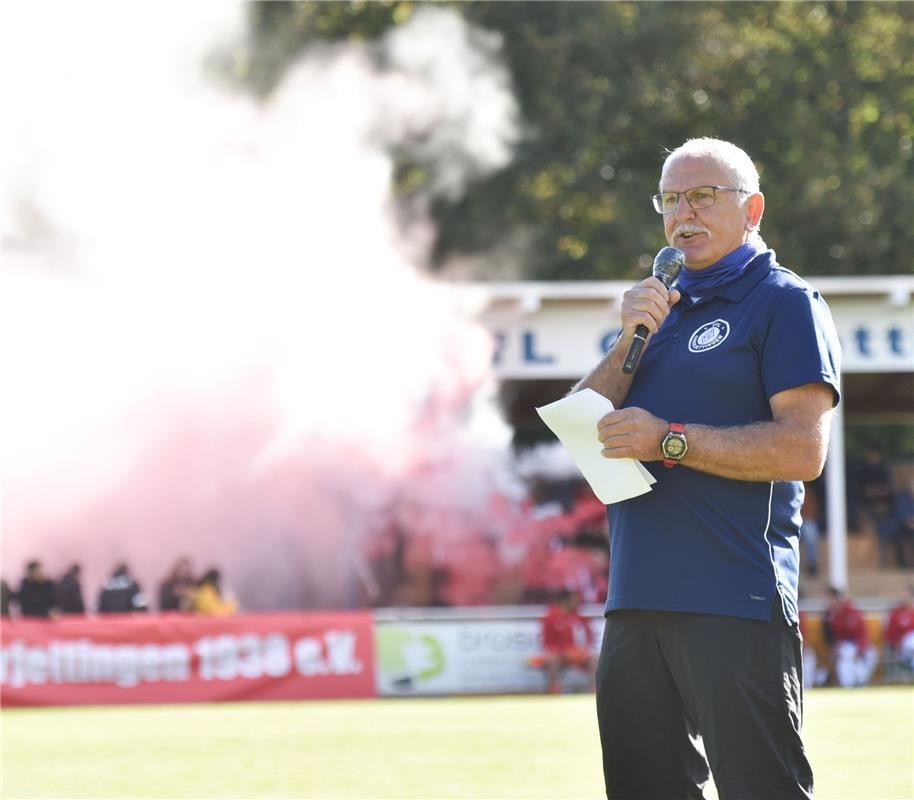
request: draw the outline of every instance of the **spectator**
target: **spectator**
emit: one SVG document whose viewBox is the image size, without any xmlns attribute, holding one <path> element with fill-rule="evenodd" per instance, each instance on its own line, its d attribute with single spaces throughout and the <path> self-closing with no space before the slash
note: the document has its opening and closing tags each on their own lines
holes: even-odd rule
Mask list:
<svg viewBox="0 0 914 800">
<path fill-rule="evenodd" d="M 863 533 L 861 526 L 861 490 L 859 484 L 860 465 L 856 459 L 849 457 L 845 460 L 845 495 L 847 520 L 847 535 L 855 536 Z"/>
<path fill-rule="evenodd" d="M 560 593 L 542 620 L 542 631 L 544 650 L 543 663 L 546 679 L 547 689 L 551 694 L 560 692 L 559 679 L 561 671 L 568 667 L 576 667 L 585 671 L 592 686 L 593 683 L 596 661 L 592 652 L 593 642 L 593 634 L 587 621 L 578 613 L 579 597 L 574 591 L 566 590 Z"/>
<path fill-rule="evenodd" d="M 801 509 L 802 523 L 800 530 L 800 538 L 805 548 L 805 566 L 807 574 L 811 577 L 815 577 L 818 573 L 818 546 L 821 538 L 820 519 L 820 506 L 817 491 L 813 483 L 806 483 L 804 501 Z"/>
<path fill-rule="evenodd" d="M 906 589 L 900 603 L 890 613 L 885 629 L 884 637 L 891 659 L 902 663 L 906 668 L 914 670 L 914 584 Z"/>
<path fill-rule="evenodd" d="M 209 569 L 199 581 L 192 603 L 192 610 L 198 614 L 218 616 L 229 616 L 237 612 L 237 604 L 234 600 L 224 598 L 221 586 L 221 575 L 217 569 Z"/>
<path fill-rule="evenodd" d="M 85 614 L 85 607 L 80 579 L 81 569 L 80 564 L 73 564 L 64 574 L 57 584 L 56 590 L 57 604 L 62 613 L 75 614 Z"/>
<path fill-rule="evenodd" d="M 144 612 L 148 610 L 148 602 L 139 585 L 130 574 L 126 564 L 121 563 L 115 569 L 101 589 L 98 600 L 98 613 L 119 613 Z"/>
<path fill-rule="evenodd" d="M 829 646 L 834 667 L 835 676 L 839 685 L 843 687 L 866 686 L 874 671 L 878 660 L 878 652 L 870 642 L 863 614 L 846 595 L 836 588 L 828 587 L 828 602 L 823 621 L 825 638 Z"/>
<path fill-rule="evenodd" d="M 880 568 L 885 569 L 895 566 L 905 567 L 905 555 L 902 541 L 900 537 L 901 531 L 899 518 L 894 512 L 894 507 L 890 507 L 880 516 L 874 519 L 877 538 L 878 562 Z"/>
<path fill-rule="evenodd" d="M 190 560 L 186 558 L 180 558 L 175 562 L 166 578 L 159 586 L 159 611 L 189 611 L 192 606 L 196 585 Z"/>
<path fill-rule="evenodd" d="M 8 584 L 5 579 L 0 579 L 0 617 L 10 619 L 10 606 L 13 594 Z"/>
<path fill-rule="evenodd" d="M 896 553 L 899 566 L 904 568 L 914 564 L 914 480 L 896 494 L 893 515 L 896 525 Z"/>
<path fill-rule="evenodd" d="M 864 461 L 858 470 L 857 481 L 862 508 L 874 523 L 890 513 L 893 493 L 889 470 L 879 449 L 874 446 L 869 446 L 865 452 Z"/>
<path fill-rule="evenodd" d="M 21 617 L 46 618 L 56 615 L 57 609 L 54 583 L 44 575 L 41 563 L 36 560 L 29 562 L 26 566 L 26 572 L 16 596 L 19 604 L 20 613 Z"/>
</svg>

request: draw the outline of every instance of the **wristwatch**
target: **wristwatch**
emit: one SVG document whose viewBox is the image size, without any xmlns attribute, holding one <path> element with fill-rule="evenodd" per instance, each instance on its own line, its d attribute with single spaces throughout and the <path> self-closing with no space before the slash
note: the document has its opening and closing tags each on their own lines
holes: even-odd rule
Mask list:
<svg viewBox="0 0 914 800">
<path fill-rule="evenodd" d="M 684 425 L 681 423 L 670 422 L 668 432 L 661 443 L 661 450 L 664 457 L 664 466 L 668 468 L 675 467 L 682 459 L 686 454 L 688 450 L 688 443 L 684 431 Z"/>
</svg>

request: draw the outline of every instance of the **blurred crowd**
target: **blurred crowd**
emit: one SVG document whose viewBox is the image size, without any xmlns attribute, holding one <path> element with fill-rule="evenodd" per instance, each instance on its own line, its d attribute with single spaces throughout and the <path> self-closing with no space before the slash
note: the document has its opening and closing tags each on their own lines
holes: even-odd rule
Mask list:
<svg viewBox="0 0 914 800">
<path fill-rule="evenodd" d="M 821 617 L 821 629 L 814 629 L 814 619 L 801 611 L 800 626 L 805 645 L 803 653 L 804 683 L 807 687 L 831 685 L 849 688 L 869 685 L 878 667 L 882 666 L 885 678 L 903 680 L 907 682 L 914 680 L 914 585 L 907 587 L 896 605 L 880 618 L 867 618 L 851 597 L 833 586 L 826 590 L 826 607 Z"/>
<path fill-rule="evenodd" d="M 558 673 L 570 666 L 592 674 L 588 642 L 579 635 L 588 628 L 577 610 L 578 603 L 602 604 L 606 597 L 609 554 L 605 507 L 578 480 L 539 483 L 521 509 L 492 509 L 493 515 L 510 517 L 505 535 L 497 538 L 482 531 L 448 542 L 447 546 L 416 528 L 395 529 L 375 543 L 364 564 L 370 574 L 363 606 L 458 606 L 512 604 L 551 604 L 543 623 L 555 653 L 547 646 L 541 662 L 547 686 L 554 691 Z M 47 575 L 40 560 L 29 561 L 17 586 L 0 585 L 0 610 L 4 617 L 51 618 L 62 615 L 142 613 L 152 611 L 224 616 L 236 613 L 240 606 L 215 567 L 196 574 L 189 558 L 179 558 L 157 584 L 157 593 L 151 598 L 125 563 L 117 564 L 99 588 L 86 599 L 78 563 L 54 579 Z M 825 613 L 800 616 L 804 638 L 804 682 L 808 685 L 864 686 L 879 668 L 883 677 L 914 681 L 914 584 L 892 609 L 878 617 L 863 614 L 852 598 L 834 588 L 827 588 Z M 902 513 L 896 518 L 903 527 L 909 523 L 905 493 L 892 493 L 890 508 Z M 870 492 L 870 511 L 878 521 L 889 494 Z M 813 517 L 804 517 L 804 536 Z M 806 497 L 818 498 L 813 487 Z"/>
<path fill-rule="evenodd" d="M 581 480 L 535 481 L 529 498 L 513 502 L 494 494 L 478 530 L 463 517 L 452 520 L 439 510 L 437 516 L 400 514 L 393 523 L 365 541 L 354 558 L 360 590 L 346 604 L 351 607 L 408 606 L 412 607 L 545 604 L 564 591 L 573 591 L 585 604 L 602 604 L 606 598 L 609 558 L 606 510 Z M 151 595 L 124 564 L 117 564 L 102 586 L 84 595 L 79 564 L 75 564 L 60 575 L 48 576 L 40 561 L 29 562 L 17 586 L 3 584 L 4 604 L 23 616 L 46 617 L 53 614 L 120 613 L 143 611 L 178 611 L 212 614 L 232 613 L 239 605 L 215 568 L 197 576 L 187 558 L 180 558 L 159 583 L 157 596 Z M 261 601 L 257 607 L 270 607 Z"/>
<path fill-rule="evenodd" d="M 415 607 L 538 604 L 549 602 L 562 591 L 574 591 L 584 604 L 602 604 L 606 599 L 609 559 L 608 531 L 606 509 L 582 480 L 533 480 L 530 493 L 520 504 L 493 493 L 478 531 L 465 526 L 457 537 L 441 533 L 454 527 L 448 519 L 413 520 L 407 513 L 372 541 L 363 561 L 366 576 L 363 606 L 410 606 Z"/>
<path fill-rule="evenodd" d="M 868 528 L 875 533 L 878 548 L 878 565 L 883 568 L 914 568 L 914 482 L 910 481 L 899 487 L 893 477 L 892 470 L 879 448 L 870 445 L 866 451 L 860 464 L 849 473 L 848 499 L 849 503 L 849 527 L 851 533 L 864 533 Z"/>
<path fill-rule="evenodd" d="M 28 562 L 17 588 L 13 589 L 5 580 L 0 581 L 0 612 L 4 618 L 15 614 L 24 618 L 51 618 L 63 615 L 80 615 L 88 613 L 111 614 L 140 613 L 155 610 L 163 612 L 184 612 L 208 615 L 232 615 L 238 610 L 237 602 L 223 588 L 219 569 L 211 568 L 197 578 L 194 573 L 189 558 L 180 558 L 158 586 L 158 604 L 153 608 L 148 596 L 124 563 L 118 564 L 98 590 L 94 605 L 87 605 L 81 581 L 81 566 L 73 563 L 56 581 L 47 575 L 40 560 Z"/>
<path fill-rule="evenodd" d="M 345 598 L 344 607 L 426 607 L 547 604 L 564 592 L 573 592 L 585 605 L 605 602 L 610 554 L 606 510 L 582 479 L 531 477 L 526 496 L 510 498 L 494 493 L 471 516 L 446 506 L 406 504 L 357 548 L 352 558 L 355 590 Z M 107 581 L 90 596 L 91 607 L 84 601 L 78 564 L 50 579 L 38 561 L 29 564 L 17 587 L 2 585 L 4 614 L 11 608 L 24 616 L 47 616 L 54 613 L 121 613 L 147 610 L 231 614 L 239 604 L 223 585 L 217 568 L 196 574 L 187 558 L 180 558 L 158 584 L 158 596 L 149 596 L 124 563 L 116 566 Z M 914 566 L 914 491 L 894 478 L 879 449 L 870 447 L 858 467 L 848 471 L 849 534 L 876 539 L 880 567 L 905 569 Z M 820 573 L 820 543 L 826 540 L 823 481 L 808 484 L 802 512 L 801 563 L 809 578 Z M 256 601 L 257 607 L 270 607 L 268 598 Z"/>
<path fill-rule="evenodd" d="M 846 473 L 847 480 L 846 497 L 848 534 L 857 539 L 867 539 L 874 543 L 872 560 L 881 570 L 914 568 L 914 479 L 902 469 L 893 470 L 878 447 L 869 446 L 858 463 L 850 465 Z M 820 544 L 827 539 L 825 511 L 826 504 L 824 476 L 807 484 L 804 502 L 801 511 L 803 521 L 801 531 L 802 566 L 807 576 L 815 578 L 820 572 Z"/>
</svg>

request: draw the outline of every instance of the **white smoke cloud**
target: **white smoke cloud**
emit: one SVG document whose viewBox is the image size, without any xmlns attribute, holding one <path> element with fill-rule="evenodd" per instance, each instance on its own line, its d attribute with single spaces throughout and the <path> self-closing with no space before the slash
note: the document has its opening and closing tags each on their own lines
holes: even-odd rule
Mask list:
<svg viewBox="0 0 914 800">
<path fill-rule="evenodd" d="M 386 108 L 392 112 L 382 122 L 382 133 L 393 142 L 409 141 L 412 156 L 430 164 L 433 170 L 432 191 L 455 197 L 462 193 L 468 180 L 505 166 L 510 160 L 519 132 L 518 108 L 510 86 L 510 76 L 500 59 L 501 38 L 499 34 L 470 27 L 456 14 L 442 9 L 423 8 L 407 25 L 392 31 L 382 43 L 383 58 L 395 75 L 388 88 Z"/>
<path fill-rule="evenodd" d="M 578 478 L 580 474 L 578 469 L 570 455 L 561 443 L 557 442 L 542 443 L 528 449 L 518 457 L 516 465 L 517 473 L 524 478 L 529 479 L 536 477 L 557 480 Z"/>
<path fill-rule="evenodd" d="M 408 238 L 396 221 L 389 148 L 400 141 L 421 142 L 421 157 L 433 165 L 433 190 L 454 194 L 473 176 L 505 165 L 516 137 L 517 108 L 493 36 L 469 28 L 452 10 L 423 9 L 381 43 L 381 69 L 370 46 L 326 47 L 294 68 L 264 103 L 207 83 L 201 65 L 212 48 L 243 37 L 242 6 L 222 3 L 58 5 L 50 22 L 44 7 L 21 3 L 4 6 L 0 55 L 9 123 L 0 142 L 0 223 L 3 227 L 3 313 L 4 373 L 12 389 L 4 400 L 5 575 L 36 555 L 58 570 L 65 560 L 83 559 L 89 585 L 117 559 L 131 559 L 149 585 L 179 553 L 222 564 L 232 580 L 258 603 L 271 600 L 254 570 L 283 561 L 274 602 L 293 605 L 305 596 L 292 589 L 310 562 L 355 546 L 397 497 L 422 494 L 415 465 L 426 462 L 437 492 L 476 505 L 503 472 L 509 435 L 492 402 L 479 399 L 491 388 L 491 341 L 479 324 L 460 312 L 451 291 L 422 277 L 416 257 L 429 237 L 429 220 L 414 220 Z M 325 600 L 344 603 L 339 574 L 323 569 Z"/>
</svg>

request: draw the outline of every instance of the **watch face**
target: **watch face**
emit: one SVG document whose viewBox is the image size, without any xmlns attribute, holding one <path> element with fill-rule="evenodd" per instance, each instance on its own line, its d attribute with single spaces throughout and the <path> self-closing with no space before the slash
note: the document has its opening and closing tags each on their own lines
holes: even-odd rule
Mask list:
<svg viewBox="0 0 914 800">
<path fill-rule="evenodd" d="M 665 441 L 663 450 L 666 456 L 672 458 L 676 458 L 680 457 L 684 454 L 686 445 L 684 441 L 680 438 L 675 436 L 669 436 Z"/>
</svg>

